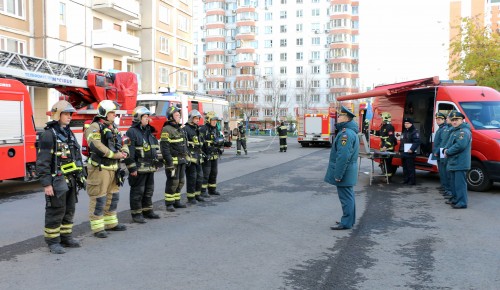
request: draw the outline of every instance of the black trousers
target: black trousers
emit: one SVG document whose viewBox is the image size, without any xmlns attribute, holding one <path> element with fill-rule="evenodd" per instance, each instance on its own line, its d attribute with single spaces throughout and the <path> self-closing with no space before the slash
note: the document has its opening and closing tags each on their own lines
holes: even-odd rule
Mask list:
<svg viewBox="0 0 500 290">
<path fill-rule="evenodd" d="M 402 157 L 403 168 L 404 182 L 410 184 L 416 184 L 416 180 L 415 165 L 414 160 L 415 162 L 415 157 Z"/>
<path fill-rule="evenodd" d="M 144 212 L 150 211 L 153 209 L 152 204 L 152 198 L 154 191 L 154 171 L 149 173 L 138 173 L 137 176 L 133 176 L 129 175 L 128 179 L 130 187 L 130 206 L 132 215 L 138 214 L 142 214 Z"/>
<path fill-rule="evenodd" d="M 200 164 L 194 163 L 190 163 L 186 168 L 186 190 L 188 199 L 190 199 L 194 198 L 201 193 L 201 191 L 203 180 L 203 172 L 202 165 Z"/>
<path fill-rule="evenodd" d="M 203 177 L 202 192 L 206 192 L 207 188 L 209 193 L 217 191 L 216 190 L 217 183 L 218 163 L 218 159 L 213 159 L 215 160 L 208 160 L 204 162 L 202 166 L 203 170 Z"/>
<path fill-rule="evenodd" d="M 166 205 L 174 204 L 175 201 L 181 201 L 181 190 L 184 185 L 185 181 L 185 170 L 186 164 L 184 163 L 182 164 L 174 165 L 174 173 L 172 176 L 172 170 L 167 169 L 165 170 L 167 181 L 166 179 L 165 193 L 165 197 Z"/>
<path fill-rule="evenodd" d="M 63 239 L 71 237 L 72 233 L 73 221 L 75 210 L 75 205 L 77 201 L 77 193 L 75 184 L 72 185 L 66 193 L 62 193 L 58 198 L 56 192 L 54 196 L 45 196 L 46 201 L 45 214 L 45 225 L 44 234 L 45 240 L 48 245 L 60 243 L 62 238 Z"/>
<path fill-rule="evenodd" d="M 243 148 L 246 153 L 247 149 L 246 142 L 246 138 L 242 139 L 238 139 L 237 142 L 237 153 L 241 153 L 241 149 L 243 146 Z"/>
<path fill-rule="evenodd" d="M 285 151 L 286 153 L 287 145 L 287 138 L 285 137 L 286 138 L 281 138 L 281 135 L 279 140 L 280 146 L 280 151 Z"/>
</svg>

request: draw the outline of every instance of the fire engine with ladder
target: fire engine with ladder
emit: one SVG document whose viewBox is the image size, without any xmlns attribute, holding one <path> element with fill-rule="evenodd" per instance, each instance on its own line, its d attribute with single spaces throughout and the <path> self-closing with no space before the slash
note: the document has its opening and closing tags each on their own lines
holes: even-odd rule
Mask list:
<svg viewBox="0 0 500 290">
<path fill-rule="evenodd" d="M 0 50 L 0 107 L 3 111 L 0 115 L 0 181 L 13 179 L 24 180 L 32 180 L 36 178 L 35 173 L 37 132 L 33 116 L 34 109 L 32 105 L 32 99 L 28 91 L 28 86 L 51 88 L 55 89 L 63 95 L 59 98 L 69 101 L 77 111 L 73 116 L 71 126 L 80 142 L 85 122 L 90 122 L 97 113 L 97 106 L 100 101 L 108 99 L 115 101 L 120 105 L 120 110 L 117 110 L 117 114 L 131 114 L 136 105 L 138 85 L 136 74 L 128 72 L 109 73 L 105 71 L 75 66 L 30 56 Z"/>
</svg>

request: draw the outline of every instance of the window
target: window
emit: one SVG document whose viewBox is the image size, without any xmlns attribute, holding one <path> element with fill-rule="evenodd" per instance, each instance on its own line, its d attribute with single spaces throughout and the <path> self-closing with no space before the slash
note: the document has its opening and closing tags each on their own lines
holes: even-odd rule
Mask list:
<svg viewBox="0 0 500 290">
<path fill-rule="evenodd" d="M 281 39 L 280 42 L 280 47 L 286 47 L 287 45 L 287 40 L 285 39 Z"/>
<path fill-rule="evenodd" d="M 182 86 L 187 86 L 188 84 L 188 73 L 184 72 L 179 72 L 179 85 Z"/>
<path fill-rule="evenodd" d="M 264 33 L 267 34 L 272 34 L 272 26 L 265 26 L 265 30 Z"/>
<path fill-rule="evenodd" d="M 65 25 L 66 23 L 66 4 L 61 2 L 59 4 L 59 24 L 61 25 Z"/>
<path fill-rule="evenodd" d="M 280 60 L 283 61 L 287 61 L 287 53 L 280 53 Z"/>
<path fill-rule="evenodd" d="M 312 95 L 311 96 L 311 101 L 317 103 L 320 101 L 320 95 L 318 94 L 314 94 Z"/>
<path fill-rule="evenodd" d="M 183 31 L 188 32 L 188 19 L 185 17 L 181 15 L 178 15 L 178 29 L 182 30 Z"/>
<path fill-rule="evenodd" d="M 296 55 L 296 60 L 302 60 L 303 58 L 303 53 L 301 52 L 297 52 Z"/>
<path fill-rule="evenodd" d="M 314 88 L 319 88 L 320 86 L 320 81 L 318 80 L 315 80 L 311 81 L 311 87 Z"/>
<path fill-rule="evenodd" d="M 327 100 L 328 102 L 332 102 L 336 101 L 336 98 L 334 94 L 333 93 L 329 93 L 327 96 Z"/>
<path fill-rule="evenodd" d="M 312 40 L 312 45 L 320 45 L 320 37 L 313 37 Z"/>
<path fill-rule="evenodd" d="M 93 17 L 93 29 L 96 30 L 102 29 L 102 19 L 95 17 Z"/>
<path fill-rule="evenodd" d="M 0 12 L 22 18 L 24 18 L 24 4 L 25 0 L 0 0 Z"/>
<path fill-rule="evenodd" d="M 318 32 L 320 28 L 320 23 L 312 23 L 311 26 L 312 30 L 315 31 L 317 30 Z"/>
<path fill-rule="evenodd" d="M 296 45 L 298 46 L 302 46 L 303 44 L 303 38 L 297 38 L 296 41 Z"/>
<path fill-rule="evenodd" d="M 273 82 L 271 81 L 265 81 L 265 82 L 264 84 L 266 89 L 273 88 Z"/>
<path fill-rule="evenodd" d="M 285 25 L 281 25 L 280 28 L 280 33 L 286 33 L 287 31 L 287 26 Z"/>
<path fill-rule="evenodd" d="M 97 69 L 102 69 L 102 58 L 100 57 L 94 56 L 94 68 Z"/>
<path fill-rule="evenodd" d="M 301 66 L 297 66 L 296 69 L 296 74 L 303 74 L 303 67 Z"/>
<path fill-rule="evenodd" d="M 286 19 L 287 17 L 287 11 L 280 11 L 280 19 Z"/>
<path fill-rule="evenodd" d="M 169 83 L 168 76 L 169 76 L 169 72 L 168 68 L 164 67 L 160 67 L 159 70 L 159 82 L 162 83 L 168 84 Z"/>
<path fill-rule="evenodd" d="M 169 47 L 168 38 L 161 36 L 160 37 L 160 46 L 159 51 L 163 53 L 169 54 Z"/>
<path fill-rule="evenodd" d="M 303 2 L 303 0 L 296 0 L 297 5 L 298 4 L 302 4 Z"/>
<path fill-rule="evenodd" d="M 301 24 L 296 24 L 296 31 L 298 32 L 302 32 L 303 30 L 303 25 Z"/>
<path fill-rule="evenodd" d="M 169 25 L 170 23 L 170 12 L 168 8 L 162 5 L 160 5 L 159 8 L 159 21 L 161 22 Z"/>
<path fill-rule="evenodd" d="M 312 74 L 319 74 L 320 72 L 320 66 L 312 66 L 311 70 Z"/>
<path fill-rule="evenodd" d="M 296 13 L 296 17 L 299 18 L 303 17 L 303 10 L 297 10 Z"/>
<path fill-rule="evenodd" d="M 265 40 L 264 43 L 264 47 L 267 48 L 271 48 L 272 46 L 272 40 Z"/>
<path fill-rule="evenodd" d="M 311 59 L 314 60 L 319 60 L 320 58 L 320 52 L 318 51 L 312 51 L 311 54 Z"/>
<path fill-rule="evenodd" d="M 287 0 L 281 0 L 281 4 L 287 4 Z"/>
<path fill-rule="evenodd" d="M 267 21 L 271 21 L 272 19 L 272 12 L 266 12 L 265 15 L 265 20 Z"/>
<path fill-rule="evenodd" d="M 303 88 L 303 80 L 296 80 L 296 88 Z"/>
<path fill-rule="evenodd" d="M 121 33 L 121 25 L 114 23 L 113 25 L 113 29 L 117 31 L 120 31 Z"/>
<path fill-rule="evenodd" d="M 272 75 L 273 73 L 273 68 L 271 67 L 266 67 L 265 70 L 265 75 Z"/>
<path fill-rule="evenodd" d="M 272 95 L 265 95 L 265 101 L 268 102 L 272 102 L 273 100 Z"/>
<path fill-rule="evenodd" d="M 3 50 L 24 54 L 28 53 L 25 51 L 26 43 L 27 42 L 11 38 L 0 37 L 0 49 Z"/>
<path fill-rule="evenodd" d="M 178 48 L 179 50 L 179 58 L 186 59 L 188 58 L 188 49 L 186 45 L 184 44 L 179 44 Z"/>
<path fill-rule="evenodd" d="M 287 81 L 280 81 L 280 88 L 287 88 Z"/>
<path fill-rule="evenodd" d="M 312 11 L 311 15 L 314 16 L 319 16 L 320 15 L 320 11 L 317 7 L 316 9 L 312 9 Z"/>
<path fill-rule="evenodd" d="M 264 112 L 264 116 L 272 116 L 273 114 L 273 110 L 271 109 L 265 109 Z"/>
<path fill-rule="evenodd" d="M 118 60 L 113 60 L 113 68 L 114 70 L 118 70 L 121 71 L 122 69 L 122 61 Z"/>
<path fill-rule="evenodd" d="M 273 61 L 273 54 L 265 54 L 265 61 Z"/>
<path fill-rule="evenodd" d="M 297 94 L 296 97 L 296 102 L 302 102 L 303 100 L 303 95 L 301 94 Z"/>
<path fill-rule="evenodd" d="M 287 72 L 287 67 L 286 66 L 284 67 L 280 67 L 280 74 L 286 74 Z"/>
<path fill-rule="evenodd" d="M 320 3 L 320 1 L 318 0 L 312 0 L 312 3 Z"/>
</svg>

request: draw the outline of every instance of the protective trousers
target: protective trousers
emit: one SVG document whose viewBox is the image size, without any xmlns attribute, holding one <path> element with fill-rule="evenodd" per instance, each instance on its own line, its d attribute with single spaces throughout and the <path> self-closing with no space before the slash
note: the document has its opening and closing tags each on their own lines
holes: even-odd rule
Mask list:
<svg viewBox="0 0 500 290">
<path fill-rule="evenodd" d="M 130 204 L 131 212 L 132 216 L 141 214 L 144 212 L 148 212 L 153 210 L 152 202 L 152 198 L 154 191 L 154 171 L 149 173 L 139 173 L 135 176 L 129 175 L 128 179 L 130 187 Z"/>
<path fill-rule="evenodd" d="M 217 183 L 218 163 L 218 159 L 214 159 L 212 160 L 208 160 L 202 164 L 203 172 L 203 174 L 202 193 L 206 192 L 208 188 L 208 193 L 210 194 L 216 192 Z"/>
<path fill-rule="evenodd" d="M 203 181 L 203 172 L 202 165 L 200 164 L 194 163 L 190 163 L 190 164 L 186 166 L 186 183 L 187 189 L 186 187 L 187 197 L 188 199 L 192 199 L 195 198 L 201 194 L 201 190 Z"/>
<path fill-rule="evenodd" d="M 411 157 L 404 157 L 402 158 L 403 168 L 404 182 L 408 184 L 414 185 L 416 182 L 416 177 L 415 166 L 414 162 L 415 158 Z"/>
<path fill-rule="evenodd" d="M 44 234 L 45 240 L 48 245 L 57 244 L 63 240 L 71 238 L 72 233 L 73 221 L 75 210 L 75 204 L 77 201 L 75 185 L 74 180 L 67 192 L 57 197 L 55 192 L 54 196 L 45 196 L 46 201 L 45 214 L 45 223 Z"/>
<path fill-rule="evenodd" d="M 247 150 L 246 141 L 246 138 L 244 137 L 242 138 L 237 140 L 237 154 L 240 155 L 241 153 L 241 149 L 243 146 L 243 148 L 246 154 Z"/>
<path fill-rule="evenodd" d="M 177 201 L 181 201 L 181 191 L 184 185 L 185 181 L 185 170 L 186 164 L 178 164 L 174 165 L 174 169 L 168 169 L 165 170 L 166 175 L 165 198 L 165 203 L 168 207 L 168 205 L 173 205 Z M 172 170 L 174 171 L 172 176 Z"/>
<path fill-rule="evenodd" d="M 337 186 L 337 190 L 340 202 L 341 202 L 342 210 L 343 214 L 340 223 L 343 227 L 348 228 L 352 228 L 355 223 L 356 214 L 355 211 L 355 196 L 354 191 L 352 186 L 342 187 L 344 186 Z"/>
<path fill-rule="evenodd" d="M 119 199 L 119 188 L 116 182 L 115 177 L 116 171 L 101 169 L 90 164 L 89 163 L 88 167 L 87 192 L 89 196 L 89 216 L 91 229 L 93 233 L 95 233 L 106 229 L 110 229 L 118 225 L 117 211 L 117 206 Z"/>
<path fill-rule="evenodd" d="M 279 139 L 280 137 L 279 141 L 280 145 L 280 152 L 286 152 L 287 148 L 287 137 L 285 136 L 280 136 Z"/>
</svg>

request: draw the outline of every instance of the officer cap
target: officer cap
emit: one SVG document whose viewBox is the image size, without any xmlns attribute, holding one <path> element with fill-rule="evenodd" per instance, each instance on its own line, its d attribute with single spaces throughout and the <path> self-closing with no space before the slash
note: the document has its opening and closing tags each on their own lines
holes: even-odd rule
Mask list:
<svg viewBox="0 0 500 290">
<path fill-rule="evenodd" d="M 357 116 L 354 114 L 348 109 L 346 107 L 342 106 L 341 109 L 341 111 L 339 115 L 340 116 L 344 115 L 350 117 L 348 118 L 353 118 Z"/>
<path fill-rule="evenodd" d="M 435 116 L 435 118 L 437 118 L 446 119 L 446 115 L 444 113 L 438 112 L 437 112 Z"/>
<path fill-rule="evenodd" d="M 450 112 L 449 117 L 451 119 L 460 119 L 458 118 L 464 119 L 465 117 L 462 113 L 456 110 L 454 110 Z"/>
<path fill-rule="evenodd" d="M 404 117 L 403 123 L 407 123 L 406 122 L 413 124 L 414 122 L 413 118 L 407 117 L 405 119 Z"/>
</svg>

